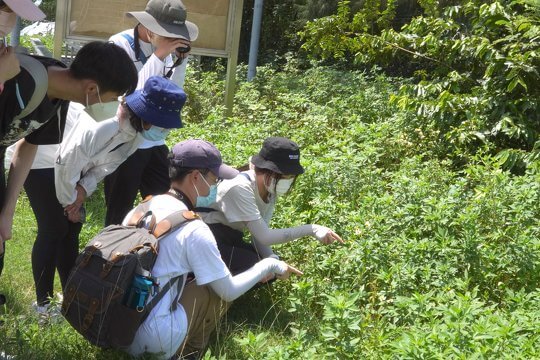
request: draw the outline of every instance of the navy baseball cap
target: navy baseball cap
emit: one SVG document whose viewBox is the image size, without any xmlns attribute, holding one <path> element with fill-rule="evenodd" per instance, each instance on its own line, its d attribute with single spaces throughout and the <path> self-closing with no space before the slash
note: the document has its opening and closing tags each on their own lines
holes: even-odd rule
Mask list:
<svg viewBox="0 0 540 360">
<path fill-rule="evenodd" d="M 137 90 L 125 98 L 126 103 L 133 112 L 142 120 L 158 127 L 169 129 L 182 127 L 181 117 L 180 113 L 187 97 L 183 89 L 171 81 L 159 76 L 152 76 L 146 81 L 143 89 Z"/>
<path fill-rule="evenodd" d="M 199 169 L 208 169 L 217 177 L 225 179 L 231 179 L 235 177 L 239 174 L 239 171 L 227 165 L 223 164 L 220 151 L 211 143 L 207 141 L 198 139 L 191 139 L 180 142 L 174 145 L 169 156 L 169 160 L 172 166 Z"/>
</svg>

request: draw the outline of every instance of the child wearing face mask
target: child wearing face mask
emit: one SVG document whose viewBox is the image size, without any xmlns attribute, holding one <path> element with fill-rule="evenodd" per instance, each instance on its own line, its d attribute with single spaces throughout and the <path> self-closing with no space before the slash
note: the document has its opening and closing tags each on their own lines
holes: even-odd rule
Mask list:
<svg viewBox="0 0 540 360">
<path fill-rule="evenodd" d="M 234 179 L 221 181 L 218 185 L 216 197 L 205 202 L 205 209 L 199 209 L 201 217 L 208 224 L 214 235 L 223 260 L 233 274 L 237 274 L 249 268 L 258 261 L 263 258 L 271 257 L 278 258 L 271 249 L 271 245 L 288 242 L 306 236 L 313 236 L 324 244 L 343 241 L 334 231 L 321 225 L 311 224 L 281 229 L 274 229 L 269 227 L 276 201 L 290 191 L 298 175 L 302 174 L 304 170 L 300 163 L 300 151 L 298 145 L 289 139 L 281 137 L 270 137 L 265 140 L 259 153 L 251 158 L 251 169 L 241 173 Z M 247 229 L 251 235 L 251 243 L 243 242 L 243 234 Z"/>
<path fill-rule="evenodd" d="M 180 110 L 185 100 L 185 94 L 180 88 L 162 78 L 155 79 L 151 78 L 146 84 L 144 93 L 140 90 L 126 96 L 124 101 L 120 106 L 116 98 L 124 92 L 97 91 L 88 96 L 88 106 L 72 103 L 68 112 L 68 127 L 64 139 L 53 155 L 45 151 L 36 159 L 47 166 L 41 169 L 37 163 L 25 182 L 25 188 L 38 224 L 38 233 L 32 252 L 32 264 L 37 298 L 32 307 L 38 314 L 46 319 L 50 313 L 49 309 L 54 287 L 54 274 L 57 269 L 63 287 L 78 254 L 78 242 L 84 219 L 85 212 L 83 204 L 86 197 L 92 193 L 106 174 L 112 171 L 136 149 L 142 140 L 142 132 L 155 128 L 176 128 L 181 126 Z M 137 74 L 133 67 L 131 88 L 124 90 L 132 92 L 137 80 Z M 146 104 L 147 99 L 152 101 Z"/>
<path fill-rule="evenodd" d="M 111 36 L 110 40 L 121 47 L 128 53 L 138 70 L 139 74 L 138 88 L 142 87 L 149 76 L 162 76 L 170 78 L 176 84 L 183 88 L 186 69 L 192 42 L 198 38 L 198 27 L 193 23 L 189 21 L 190 16 L 181 0 L 149 0 L 144 10 L 128 12 L 126 16 L 137 20 L 136 26 Z M 161 131 L 153 128 L 143 134 L 145 139 L 137 151 L 133 154 L 113 173 L 107 176 L 104 181 L 105 197 L 107 208 L 105 225 L 119 224 L 127 213 L 132 208 L 137 197 L 144 198 L 150 195 L 160 194 L 167 190 L 169 185 L 167 156 L 168 148 L 165 143 L 166 131 Z"/>
<path fill-rule="evenodd" d="M 0 154 L 2 158 L 12 144 L 17 144 L 11 148 L 13 154 L 7 162 L 0 163 L 0 205 L 0 273 L 2 272 L 4 257 L 4 242 L 12 237 L 12 224 L 19 192 L 24 185 L 38 223 L 38 238 L 51 236 L 56 231 L 62 233 L 64 228 L 47 228 L 48 221 L 42 221 L 42 215 L 52 214 L 47 211 L 42 213 L 39 209 L 47 208 L 49 200 L 45 195 L 51 195 L 54 199 L 54 171 L 55 151 L 62 139 L 66 128 L 71 126 L 71 118 L 67 114 L 71 103 L 97 103 L 100 97 L 109 97 L 131 91 L 135 88 L 137 81 L 136 69 L 123 49 L 111 43 L 95 41 L 87 44 L 81 48 L 69 67 L 55 59 L 32 55 L 32 60 L 42 67 L 44 78 L 39 82 L 24 65 L 15 77 L 5 82 L 3 91 L 0 95 Z M 58 249 L 64 249 L 64 243 L 56 247 L 53 242 L 50 246 L 45 246 L 46 251 L 39 251 L 39 256 L 45 257 Z M 40 269 L 34 276 L 40 284 L 45 276 Z M 4 179 L 4 167 L 9 170 L 7 185 Z M 61 242 L 60 237 L 54 241 Z"/>
</svg>

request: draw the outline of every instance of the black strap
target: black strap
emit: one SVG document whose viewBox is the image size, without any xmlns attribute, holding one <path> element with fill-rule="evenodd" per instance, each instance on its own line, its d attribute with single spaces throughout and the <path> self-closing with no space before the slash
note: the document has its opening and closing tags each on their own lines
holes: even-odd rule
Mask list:
<svg viewBox="0 0 540 360">
<path fill-rule="evenodd" d="M 177 309 L 179 300 L 181 296 L 186 283 L 187 278 L 187 274 L 182 274 L 183 278 L 181 282 L 179 280 L 177 284 L 178 288 L 178 291 L 176 296 L 172 304 L 171 303 L 170 311 L 172 312 L 176 310 Z"/>
<path fill-rule="evenodd" d="M 169 290 L 174 284 L 176 282 L 182 277 L 184 278 L 182 284 L 178 284 L 179 288 L 179 292 L 174 301 L 171 305 L 171 309 L 174 305 L 174 309 L 176 309 L 175 303 L 177 302 L 180 295 L 180 285 L 183 291 L 183 283 L 185 283 L 186 274 L 183 275 L 170 279 L 163 288 L 160 289 L 160 290 L 145 307 L 145 313 L 141 321 L 141 325 L 146 319 L 152 310 Z"/>
<path fill-rule="evenodd" d="M 180 65 L 181 65 L 184 60 L 184 58 L 180 57 L 178 57 L 175 62 L 174 62 L 172 66 L 164 77 L 168 79 L 170 78 L 173 73 L 173 69 Z"/>
</svg>

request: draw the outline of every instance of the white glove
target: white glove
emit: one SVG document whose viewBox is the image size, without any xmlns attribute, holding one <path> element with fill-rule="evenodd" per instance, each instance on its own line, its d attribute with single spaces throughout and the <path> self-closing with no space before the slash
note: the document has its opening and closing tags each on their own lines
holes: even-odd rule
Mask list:
<svg viewBox="0 0 540 360">
<path fill-rule="evenodd" d="M 333 231 L 331 229 L 324 226 L 314 224 L 310 226 L 312 226 L 313 236 L 322 243 L 324 244 L 328 244 L 332 243 L 336 241 L 343 243 L 343 240 Z"/>
</svg>

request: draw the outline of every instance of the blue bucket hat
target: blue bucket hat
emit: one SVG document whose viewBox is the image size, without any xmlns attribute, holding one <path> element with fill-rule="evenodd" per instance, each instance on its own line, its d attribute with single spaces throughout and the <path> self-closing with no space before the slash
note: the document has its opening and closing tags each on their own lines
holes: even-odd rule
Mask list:
<svg viewBox="0 0 540 360">
<path fill-rule="evenodd" d="M 187 97 L 182 88 L 169 80 L 159 76 L 152 76 L 146 81 L 143 90 L 137 90 L 125 98 L 126 103 L 133 112 L 142 120 L 158 127 L 169 129 L 182 127 L 181 117 L 180 113 Z"/>
</svg>

